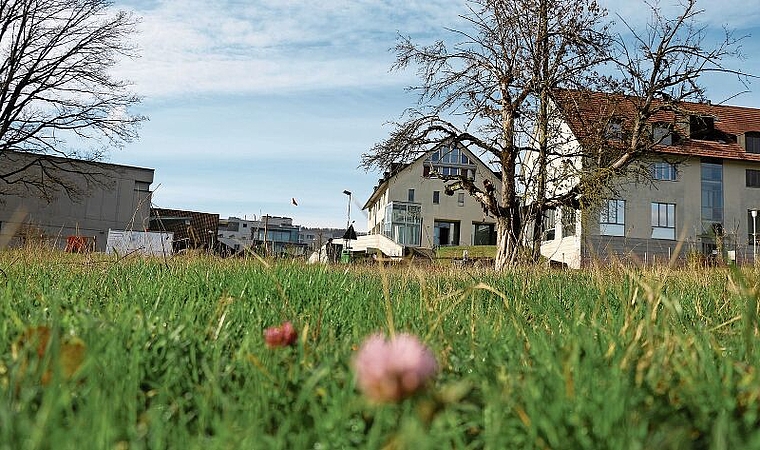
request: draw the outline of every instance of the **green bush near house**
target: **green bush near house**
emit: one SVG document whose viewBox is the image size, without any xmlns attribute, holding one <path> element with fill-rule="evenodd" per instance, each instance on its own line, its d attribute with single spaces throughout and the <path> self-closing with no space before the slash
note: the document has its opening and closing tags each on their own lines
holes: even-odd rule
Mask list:
<svg viewBox="0 0 760 450">
<path fill-rule="evenodd" d="M 514 448 L 613 449 L 760 448 L 760 349 L 758 333 L 757 273 L 715 268 L 705 271 L 634 270 L 558 271 L 522 267 L 501 273 L 432 267 L 307 266 L 300 263 L 202 257 L 176 257 L 170 260 L 115 259 L 104 256 L 4 251 L 0 261 L 0 449 L 283 448 Z M 428 390 L 397 404 L 371 405 L 356 391 L 351 360 L 366 335 L 376 332 L 413 332 L 435 352 L 441 370 Z M 300 334 L 295 347 L 270 349 L 264 346 L 263 329 L 290 320 Z M 56 363 L 70 357 L 66 345 L 76 339 L 85 348 L 72 374 Z M 30 329 L 47 329 L 52 337 L 39 356 L 37 347 L 24 347 Z M 40 382 L 49 368 L 51 380 Z"/>
</svg>

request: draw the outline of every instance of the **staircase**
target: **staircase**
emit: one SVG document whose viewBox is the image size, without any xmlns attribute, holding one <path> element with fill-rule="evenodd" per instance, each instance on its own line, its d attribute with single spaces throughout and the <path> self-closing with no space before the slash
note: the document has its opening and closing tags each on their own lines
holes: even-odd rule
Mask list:
<svg viewBox="0 0 760 450">
<path fill-rule="evenodd" d="M 365 252 L 371 253 L 375 250 L 380 251 L 386 258 L 397 259 L 401 259 L 404 255 L 404 246 L 397 243 L 391 239 L 381 234 L 360 236 L 355 240 L 348 240 L 348 247 L 354 253 Z M 327 262 L 327 256 L 326 246 L 329 244 L 325 244 L 322 248 L 321 252 L 314 252 L 308 259 L 308 263 Z M 338 244 L 345 245 L 346 241 L 337 239 L 334 242 Z M 322 261 L 319 261 L 319 255 L 322 255 Z"/>
</svg>

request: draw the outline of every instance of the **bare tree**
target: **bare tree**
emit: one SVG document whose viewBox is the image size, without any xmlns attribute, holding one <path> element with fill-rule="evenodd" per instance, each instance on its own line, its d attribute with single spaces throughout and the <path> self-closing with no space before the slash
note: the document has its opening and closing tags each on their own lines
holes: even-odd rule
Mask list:
<svg viewBox="0 0 760 450">
<path fill-rule="evenodd" d="M 703 100 L 704 91 L 698 79 L 708 72 L 730 73 L 745 81 L 749 75 L 727 68 L 722 61 L 738 54 L 738 40 L 729 31 L 714 45 L 705 45 L 706 29 L 696 21 L 702 11 L 696 8 L 696 0 L 683 0 L 679 15 L 667 18 L 657 5 L 651 5 L 652 19 L 641 33 L 620 18 L 632 36 L 610 36 L 608 25 L 602 22 L 605 14 L 593 1 L 583 2 L 556 0 L 481 0 L 469 2 L 470 14 L 461 17 L 475 32 L 451 31 L 462 40 L 449 51 L 442 41 L 425 48 L 403 38 L 397 46 L 396 70 L 416 64 L 421 81 L 419 107 L 408 111 L 406 121 L 398 123 L 388 139 L 375 145 L 361 160 L 364 168 L 386 168 L 393 162 L 408 161 L 446 139 L 491 157 L 501 168 L 502 188 L 500 193 L 492 186 L 478 186 L 463 177 L 441 177 L 448 181 L 447 194 L 461 188 L 473 195 L 498 222 L 497 270 L 516 259 L 521 242 L 529 242 L 531 255 L 536 259 L 540 248 L 543 214 L 552 208 L 588 209 L 610 194 L 625 180 L 638 179 L 646 182 L 650 174 L 643 164 L 632 164 L 656 152 L 659 141 L 653 134 L 653 123 L 664 119 L 679 127 L 678 118 L 690 115 L 685 100 Z M 573 124 L 572 134 L 561 128 L 563 124 Z M 607 76 L 600 76 L 594 70 L 606 70 Z"/>
<path fill-rule="evenodd" d="M 618 36 L 616 40 L 616 55 L 612 64 L 620 74 L 609 86 L 610 91 L 601 97 L 598 93 L 561 92 L 554 95 L 563 116 L 579 122 L 593 117 L 593 123 L 581 123 L 575 128 L 585 165 L 574 174 L 579 180 L 573 187 L 545 202 L 547 206 L 571 205 L 577 207 L 591 204 L 614 188 L 615 184 L 634 172 L 646 178 L 647 173 L 634 163 L 655 152 L 660 140 L 652 134 L 654 122 L 668 121 L 673 129 L 681 127 L 683 118 L 693 114 L 687 101 L 705 101 L 705 90 L 699 78 L 708 73 L 721 73 L 735 76 L 746 85 L 752 75 L 726 67 L 724 60 L 741 56 L 739 45 L 743 37 L 736 37 L 727 28 L 718 42 L 706 44 L 707 29 L 697 21 L 703 11 L 697 8 L 697 0 L 680 1 L 681 11 L 676 17 L 666 17 L 658 5 L 651 6 L 652 18 L 643 32 L 635 30 L 621 17 L 631 36 Z M 619 136 L 611 136 L 609 132 L 610 124 L 618 120 Z"/>
<path fill-rule="evenodd" d="M 139 98 L 128 91 L 128 83 L 111 77 L 109 71 L 121 56 L 133 56 L 134 48 L 127 39 L 135 32 L 136 19 L 126 12 L 112 10 L 109 0 L 0 0 L 0 48 L 3 58 L 0 62 L 0 178 L 6 186 L 0 193 L 7 192 L 15 185 L 35 190 L 40 196 L 49 197 L 61 189 L 70 195 L 79 195 L 89 182 L 98 180 L 91 166 L 69 162 L 64 164 L 58 157 L 80 157 L 93 160 L 101 158 L 105 148 L 121 146 L 137 137 L 137 127 L 146 117 L 129 113 L 129 108 L 139 102 Z M 78 145 L 86 142 L 96 144 L 98 149 L 87 154 L 69 144 Z M 35 159 L 25 158 L 23 165 L 11 154 L 17 151 L 35 154 Z M 75 183 L 75 179 L 86 179 L 87 183 Z"/>
<path fill-rule="evenodd" d="M 533 135 L 524 119 L 537 103 L 532 97 L 540 98 L 562 84 L 573 85 L 584 73 L 606 57 L 604 51 L 607 41 L 602 20 L 606 13 L 592 0 L 470 0 L 468 14 L 461 17 L 472 31 L 450 30 L 459 41 L 450 48 L 442 41 L 429 46 L 418 46 L 408 38 L 402 38 L 396 47 L 397 58 L 395 70 L 417 65 L 422 84 L 415 88 L 420 94 L 419 107 L 408 111 L 404 122 L 398 123 L 387 139 L 375 145 L 362 159 L 363 168 L 383 170 L 395 162 L 409 161 L 444 141 L 465 146 L 477 153 L 493 159 L 501 171 L 502 186 L 500 191 L 487 183 L 479 187 L 465 176 L 441 177 L 449 182 L 446 192 L 450 194 L 459 189 L 469 192 L 497 222 L 497 254 L 495 264 L 497 270 L 516 260 L 523 235 L 525 217 L 518 174 L 519 159 L 527 136 Z"/>
</svg>

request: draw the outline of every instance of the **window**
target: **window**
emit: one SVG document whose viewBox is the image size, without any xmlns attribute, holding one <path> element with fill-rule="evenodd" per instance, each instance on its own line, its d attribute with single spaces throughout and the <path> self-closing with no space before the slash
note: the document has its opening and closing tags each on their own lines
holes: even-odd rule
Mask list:
<svg viewBox="0 0 760 450">
<path fill-rule="evenodd" d="M 228 222 L 227 225 L 227 231 L 231 231 L 235 232 L 239 231 L 239 222 Z"/>
<path fill-rule="evenodd" d="M 760 133 L 745 133 L 745 152 L 751 153 L 760 154 Z"/>
<path fill-rule="evenodd" d="M 610 199 L 603 204 L 600 213 L 600 235 L 619 236 L 625 236 L 625 201 L 618 199 Z"/>
<path fill-rule="evenodd" d="M 652 164 L 651 169 L 652 173 L 652 177 L 656 180 L 671 181 L 676 181 L 677 173 L 675 165 L 667 162 L 656 162 Z"/>
<path fill-rule="evenodd" d="M 623 139 L 623 131 L 622 120 L 613 118 L 610 121 L 607 126 L 606 134 L 606 138 L 611 140 L 615 140 L 619 141 Z"/>
<path fill-rule="evenodd" d="M 723 191 L 722 164 L 718 161 L 708 160 L 701 163 L 701 212 L 702 226 L 704 230 L 711 230 L 715 223 L 722 224 L 723 220 Z"/>
<path fill-rule="evenodd" d="M 651 213 L 652 235 L 652 239 L 675 239 L 675 204 L 665 203 L 657 203 L 653 202 L 651 205 Z"/>
<path fill-rule="evenodd" d="M 445 177 L 451 177 L 462 176 L 474 181 L 476 168 L 474 161 L 466 155 L 464 150 L 457 147 L 445 147 L 443 146 L 430 153 L 430 156 L 424 161 L 423 168 L 423 177 L 434 177 L 438 176 Z"/>
<path fill-rule="evenodd" d="M 473 245 L 496 245 L 496 237 L 495 226 L 494 224 L 480 223 L 473 223 Z"/>
<path fill-rule="evenodd" d="M 449 163 L 460 164 L 460 150 L 455 147 L 453 148 L 449 148 L 443 151 L 440 161 L 443 163 Z"/>
<path fill-rule="evenodd" d="M 136 191 L 145 192 L 149 192 L 151 183 L 147 182 L 139 181 L 135 181 L 135 189 Z"/>
<path fill-rule="evenodd" d="M 542 241 L 547 241 L 554 240 L 556 235 L 555 230 L 555 209 L 552 208 L 545 211 L 543 215 L 542 230 Z"/>
<path fill-rule="evenodd" d="M 574 236 L 576 233 L 576 210 L 570 207 L 562 207 L 562 237 Z"/>
<path fill-rule="evenodd" d="M 451 221 L 434 221 L 434 245 L 440 246 L 459 245 L 460 223 Z"/>
<path fill-rule="evenodd" d="M 760 186 L 760 170 L 750 169 L 746 169 L 746 187 L 759 188 Z"/>
<path fill-rule="evenodd" d="M 408 189 L 408 202 L 414 202 L 415 190 L 413 189 Z"/>
<path fill-rule="evenodd" d="M 668 146 L 673 144 L 673 135 L 669 125 L 660 123 L 658 124 L 654 124 L 652 130 L 652 139 L 653 143 L 663 145 L 668 145 Z"/>
<path fill-rule="evenodd" d="M 714 129 L 714 123 L 715 119 L 710 116 L 703 116 L 691 115 L 690 118 L 689 131 L 690 129 L 690 137 L 693 139 L 703 139 L 707 138 Z"/>
<path fill-rule="evenodd" d="M 760 214 L 756 213 L 756 217 L 752 217 L 752 210 L 748 210 L 747 216 L 748 218 L 748 241 L 750 245 L 753 245 L 755 241 L 755 233 L 757 233 L 758 240 L 760 240 Z"/>
<path fill-rule="evenodd" d="M 397 202 L 388 204 L 385 209 L 385 217 L 382 224 L 383 230 L 383 234 L 401 245 L 418 246 L 421 244 L 421 206 L 407 203 Z"/>
<path fill-rule="evenodd" d="M 458 206 L 462 207 L 465 203 L 465 193 L 461 192 L 459 193 L 458 194 Z"/>
<path fill-rule="evenodd" d="M 435 204 L 439 204 L 440 202 L 440 191 L 433 191 L 432 199 L 432 203 Z"/>
<path fill-rule="evenodd" d="M 459 175 L 459 168 L 457 167 L 441 166 L 443 167 L 437 167 L 436 170 L 439 174 L 446 176 L 455 176 Z"/>
<path fill-rule="evenodd" d="M 248 224 L 247 223 L 243 223 L 242 226 L 243 228 L 247 228 L 248 226 Z"/>
</svg>

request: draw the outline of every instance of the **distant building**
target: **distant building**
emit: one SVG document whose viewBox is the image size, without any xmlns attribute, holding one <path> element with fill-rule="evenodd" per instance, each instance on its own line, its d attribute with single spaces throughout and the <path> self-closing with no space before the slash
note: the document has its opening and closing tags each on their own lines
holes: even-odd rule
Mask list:
<svg viewBox="0 0 760 450">
<path fill-rule="evenodd" d="M 300 229 L 299 240 L 301 243 L 306 244 L 309 251 L 316 251 L 326 243 L 329 239 L 337 240 L 341 240 L 347 229 L 323 228 L 309 228 L 303 227 Z"/>
<path fill-rule="evenodd" d="M 57 157 L 43 157 L 31 153 L 4 151 L 0 153 L 0 169 L 4 174 L 21 167 L 29 166 L 24 173 L 26 177 L 45 183 L 45 179 L 54 177 L 64 180 L 67 184 L 79 187 L 78 195 L 70 196 L 48 184 L 46 190 L 50 198 L 45 199 L 22 184 L 5 184 L 0 192 L 0 243 L 11 246 L 23 245 L 35 241 L 50 246 L 63 249 L 68 245 L 81 249 L 105 251 L 108 229 L 129 230 L 144 230 L 148 223 L 152 193 L 150 189 L 154 175 L 153 169 Z"/>
<path fill-rule="evenodd" d="M 159 208 L 150 208 L 150 231 L 172 232 L 174 236 L 173 248 L 175 252 L 190 249 L 213 250 L 219 227 L 219 215 L 215 214 L 182 210 Z"/>
<path fill-rule="evenodd" d="M 219 243 L 224 245 L 227 251 L 231 253 L 238 253 L 249 248 L 262 254 L 284 256 L 305 256 L 308 245 L 300 241 L 300 226 L 292 224 L 292 218 L 266 215 L 259 220 L 250 220 L 233 217 L 221 220 L 217 236 Z"/>
</svg>

